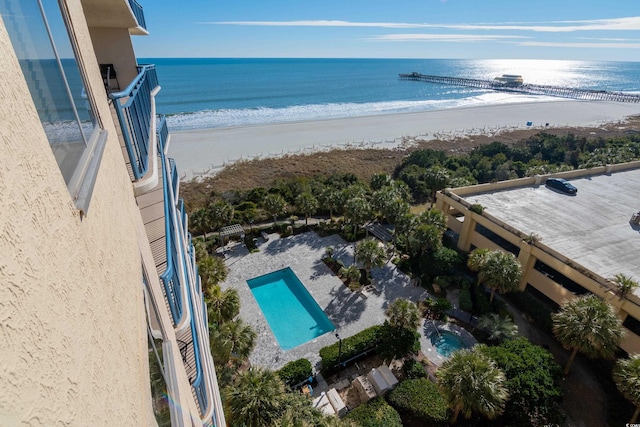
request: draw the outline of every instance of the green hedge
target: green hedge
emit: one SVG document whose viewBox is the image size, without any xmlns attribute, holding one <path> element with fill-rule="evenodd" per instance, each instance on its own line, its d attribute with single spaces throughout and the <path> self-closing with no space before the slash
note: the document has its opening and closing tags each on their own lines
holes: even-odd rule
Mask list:
<svg viewBox="0 0 640 427">
<path fill-rule="evenodd" d="M 473 308 L 473 303 L 471 298 L 470 289 L 467 287 L 462 287 L 464 288 L 460 289 L 459 296 L 459 306 L 461 310 L 468 312 L 472 312 Z"/>
<path fill-rule="evenodd" d="M 378 397 L 365 404 L 359 406 L 349 413 L 345 418 L 354 422 L 361 427 L 402 427 L 403 425 L 400 416 L 397 411 L 386 402 L 383 397 Z"/>
<path fill-rule="evenodd" d="M 312 367 L 310 361 L 304 358 L 289 362 L 276 372 L 283 382 L 290 387 L 308 379 L 308 378 L 312 376 Z"/>
<path fill-rule="evenodd" d="M 406 411 L 428 423 L 447 421 L 447 403 L 435 384 L 424 378 L 405 380 L 389 394 L 388 399 L 391 405 L 400 411 Z"/>
<path fill-rule="evenodd" d="M 353 336 L 342 339 L 341 361 L 347 360 L 377 345 L 380 341 L 382 326 L 378 325 L 366 329 Z M 319 351 L 322 361 L 322 369 L 323 375 L 330 375 L 337 370 L 340 345 L 338 341 L 331 345 L 323 348 Z"/>
<path fill-rule="evenodd" d="M 427 372 L 423 364 L 419 362 L 412 358 L 408 358 L 403 365 L 403 370 L 405 375 L 408 379 L 412 379 L 423 378 L 427 376 Z"/>
</svg>

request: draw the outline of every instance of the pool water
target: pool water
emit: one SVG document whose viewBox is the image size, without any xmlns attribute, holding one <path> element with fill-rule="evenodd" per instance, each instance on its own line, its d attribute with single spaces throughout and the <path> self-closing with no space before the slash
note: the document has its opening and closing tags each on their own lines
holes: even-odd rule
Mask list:
<svg viewBox="0 0 640 427">
<path fill-rule="evenodd" d="M 430 340 L 431 344 L 435 347 L 438 354 L 444 357 L 448 357 L 454 352 L 461 349 L 467 348 L 463 341 L 457 336 L 447 331 L 440 330 L 430 335 Z"/>
<path fill-rule="evenodd" d="M 287 268 L 247 280 L 249 286 L 281 348 L 285 350 L 292 349 L 336 328 L 292 270 Z"/>
</svg>

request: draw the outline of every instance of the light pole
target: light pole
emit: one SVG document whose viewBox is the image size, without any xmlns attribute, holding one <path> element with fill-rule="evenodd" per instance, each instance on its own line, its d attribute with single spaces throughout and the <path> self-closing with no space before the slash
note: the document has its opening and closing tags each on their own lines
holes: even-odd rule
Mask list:
<svg viewBox="0 0 640 427">
<path fill-rule="evenodd" d="M 339 340 L 339 345 L 338 364 L 338 377 L 339 379 L 341 368 L 341 356 L 342 340 L 339 334 L 337 333 L 335 333 L 335 337 Z"/>
</svg>

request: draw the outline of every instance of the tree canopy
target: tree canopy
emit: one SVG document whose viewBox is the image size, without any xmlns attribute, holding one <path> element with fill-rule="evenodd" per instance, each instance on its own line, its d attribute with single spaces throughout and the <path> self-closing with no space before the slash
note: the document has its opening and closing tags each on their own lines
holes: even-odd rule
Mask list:
<svg viewBox="0 0 640 427">
<path fill-rule="evenodd" d="M 561 411 L 558 403 L 562 397 L 560 367 L 555 361 L 552 354 L 543 348 L 531 343 L 525 338 L 520 337 L 515 339 L 506 341 L 496 346 L 483 346 L 479 349 L 494 361 L 499 368 L 506 374 L 506 385 L 510 394 L 510 398 L 505 407 L 504 417 L 508 420 L 506 425 L 535 426 L 550 424 L 561 424 Z"/>
<path fill-rule="evenodd" d="M 563 373 L 568 373 L 577 353 L 582 353 L 591 358 L 609 358 L 613 357 L 624 334 L 621 320 L 617 317 L 611 304 L 594 295 L 590 294 L 578 297 L 563 304 L 558 312 L 552 314 L 553 330 L 555 336 L 565 349 L 573 351 Z"/>
</svg>

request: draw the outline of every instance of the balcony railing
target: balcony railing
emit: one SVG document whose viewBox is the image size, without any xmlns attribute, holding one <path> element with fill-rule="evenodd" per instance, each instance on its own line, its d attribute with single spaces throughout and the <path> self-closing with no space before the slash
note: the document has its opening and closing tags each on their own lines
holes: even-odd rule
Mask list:
<svg viewBox="0 0 640 427">
<path fill-rule="evenodd" d="M 158 85 L 156 70 L 154 65 L 138 66 L 139 74 L 124 91 L 110 93 L 109 96 L 113 102 L 122 131 L 125 144 L 135 180 L 139 180 L 146 174 L 149 163 L 151 120 L 156 120 L 152 115 L 152 92 Z"/>
<path fill-rule="evenodd" d="M 176 231 L 175 223 L 177 225 L 176 211 L 170 187 L 171 177 L 178 174 L 173 163 L 170 171 L 164 170 L 163 175 L 164 206 L 165 214 L 166 270 L 160 277 L 165 289 L 168 303 L 175 325 L 179 325 L 183 318 L 185 305 L 183 299 L 186 292 L 184 285 L 181 280 L 181 264 L 182 253 L 180 236 Z M 166 165 L 164 153 L 165 152 L 161 151 L 162 166 Z"/>
<path fill-rule="evenodd" d="M 197 268 L 194 264 L 195 259 L 193 247 L 190 242 L 190 235 L 185 227 L 187 222 L 187 216 L 181 199 L 175 210 L 182 219 L 180 223 L 180 239 L 185 241 L 187 245 L 182 253 L 181 259 L 186 281 L 185 285 L 189 292 L 189 308 L 191 316 L 191 336 L 194 355 L 195 369 L 195 375 L 192 380 L 191 384 L 198 403 L 203 420 L 211 417 L 214 410 L 214 404 L 212 380 L 213 370 L 208 362 L 211 358 L 209 349 L 208 328 L 206 321 L 206 308 L 203 295 L 200 289 L 200 280 Z"/>
<path fill-rule="evenodd" d="M 146 24 L 143 9 L 138 3 L 136 0 L 129 0 L 129 4 L 131 8 L 138 23 L 138 25 L 146 30 Z"/>
<path fill-rule="evenodd" d="M 163 114 L 162 116 L 158 117 L 157 122 L 156 128 L 157 140 L 159 150 L 166 151 L 166 146 L 168 139 L 169 133 L 166 118 Z"/>
</svg>

